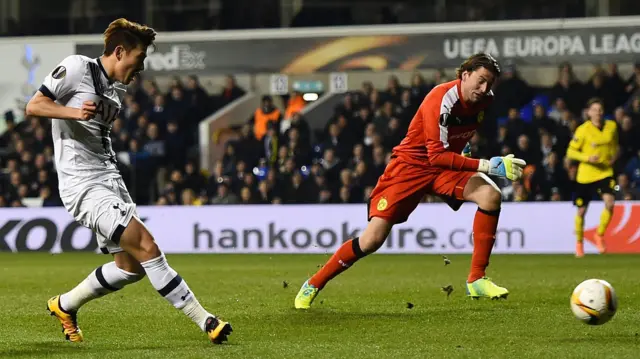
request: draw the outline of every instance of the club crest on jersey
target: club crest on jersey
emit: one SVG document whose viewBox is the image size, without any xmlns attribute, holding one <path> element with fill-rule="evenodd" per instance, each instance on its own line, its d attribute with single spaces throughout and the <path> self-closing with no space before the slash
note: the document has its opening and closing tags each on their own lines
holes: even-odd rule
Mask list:
<svg viewBox="0 0 640 359">
<path fill-rule="evenodd" d="M 484 119 L 485 115 L 484 111 L 480 111 L 477 118 L 478 123 L 482 123 Z"/>
<path fill-rule="evenodd" d="M 388 204 L 387 199 L 384 197 L 383 197 L 378 201 L 377 206 L 377 210 L 379 211 L 383 211 L 387 208 Z"/>
<path fill-rule="evenodd" d="M 61 79 L 65 77 L 66 75 L 66 68 L 63 66 L 58 66 L 58 67 L 54 69 L 52 73 L 52 77 L 55 79 Z"/>
</svg>

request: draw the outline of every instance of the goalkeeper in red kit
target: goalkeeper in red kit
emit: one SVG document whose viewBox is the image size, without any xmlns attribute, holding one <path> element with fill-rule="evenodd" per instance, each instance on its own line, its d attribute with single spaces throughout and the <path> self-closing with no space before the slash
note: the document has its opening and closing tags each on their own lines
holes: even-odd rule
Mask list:
<svg viewBox="0 0 640 359">
<path fill-rule="evenodd" d="M 395 224 L 405 222 L 426 194 L 435 194 L 446 200 L 455 211 L 464 200 L 478 204 L 473 224 L 474 247 L 470 272 L 467 279 L 467 295 L 474 298 L 507 298 L 508 290 L 495 284 L 484 275 L 494 243 L 501 205 L 501 191 L 488 175 L 504 177 L 515 182 L 521 177 L 526 162 L 511 155 L 504 157 L 494 157 L 489 160 L 469 158 L 460 154 L 484 118 L 484 112 L 493 100 L 492 85 L 500 74 L 500 68 L 496 60 L 488 54 L 476 54 L 467 59 L 457 70 L 457 79 L 437 86 L 426 96 L 414 117 L 403 141 L 393 149 L 391 160 L 370 196 L 368 208 L 369 223 L 361 235 L 344 243 L 320 270 L 304 283 L 295 299 L 295 308 L 308 309 L 318 294 L 330 280 L 349 268 L 359 260 L 381 247 Z"/>
</svg>

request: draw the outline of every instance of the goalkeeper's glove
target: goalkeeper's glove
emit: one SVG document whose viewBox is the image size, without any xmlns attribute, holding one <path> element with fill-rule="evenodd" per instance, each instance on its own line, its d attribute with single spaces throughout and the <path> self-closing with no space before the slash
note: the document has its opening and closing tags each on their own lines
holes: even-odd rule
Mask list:
<svg viewBox="0 0 640 359">
<path fill-rule="evenodd" d="M 465 157 L 471 157 L 471 148 L 470 143 L 467 143 L 463 150 L 461 154 Z"/>
<path fill-rule="evenodd" d="M 526 165 L 525 161 L 519 158 L 515 158 L 513 154 L 510 154 L 504 157 L 493 157 L 489 160 L 484 159 L 480 160 L 479 171 L 492 175 L 506 178 L 512 181 L 517 181 L 523 176 L 523 169 Z"/>
</svg>

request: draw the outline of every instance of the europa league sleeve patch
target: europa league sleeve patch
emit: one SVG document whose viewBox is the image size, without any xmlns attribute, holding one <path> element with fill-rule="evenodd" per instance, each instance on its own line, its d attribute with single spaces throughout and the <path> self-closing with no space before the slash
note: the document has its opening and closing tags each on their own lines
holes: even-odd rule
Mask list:
<svg viewBox="0 0 640 359">
<path fill-rule="evenodd" d="M 63 66 L 59 66 L 53 70 L 52 75 L 53 78 L 58 80 L 64 78 L 66 75 L 66 68 Z"/>
</svg>

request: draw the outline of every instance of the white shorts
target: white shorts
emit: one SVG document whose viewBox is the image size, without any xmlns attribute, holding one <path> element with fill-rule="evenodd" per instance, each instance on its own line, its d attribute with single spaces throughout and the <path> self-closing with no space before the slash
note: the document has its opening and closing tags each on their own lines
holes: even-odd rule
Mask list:
<svg viewBox="0 0 640 359">
<path fill-rule="evenodd" d="M 66 208 L 76 221 L 95 232 L 100 250 L 105 254 L 123 252 L 119 245 L 120 237 L 132 218 L 138 216 L 135 205 L 126 187 L 122 178 L 110 178 L 100 182 L 92 182 L 80 190 L 74 190 L 70 193 L 61 193 L 61 198 Z"/>
</svg>

